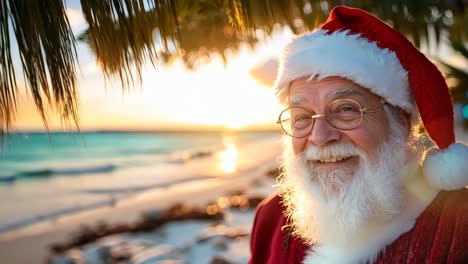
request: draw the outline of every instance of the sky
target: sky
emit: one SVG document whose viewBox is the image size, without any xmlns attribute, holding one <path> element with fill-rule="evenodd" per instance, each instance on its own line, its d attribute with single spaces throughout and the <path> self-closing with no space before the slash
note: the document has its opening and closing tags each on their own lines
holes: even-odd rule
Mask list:
<svg viewBox="0 0 468 264">
<path fill-rule="evenodd" d="M 275 98 L 272 88 L 262 84 L 254 79 L 250 73 L 252 68 L 270 59 L 277 57 L 293 35 L 287 28 L 275 32 L 268 41 L 259 43 L 253 50 L 246 47 L 242 48 L 239 53 L 230 56 L 226 66 L 219 57 L 213 57 L 208 64 L 202 65 L 193 71 L 186 69 L 181 61 L 175 61 L 171 66 L 159 65 L 145 65 L 142 75 L 143 83 L 134 87 L 129 91 L 123 92 L 118 79 L 106 80 L 86 43 L 78 42 L 79 71 L 78 76 L 80 130 L 167 130 L 220 129 L 274 128 L 276 119 L 281 107 Z M 16 119 L 13 130 L 44 130 L 44 126 L 31 98 L 23 86 Z M 67 1 L 67 13 L 72 28 L 76 36 L 87 28 L 78 1 Z M 467 68 L 458 57 L 451 52 L 445 44 L 439 47 L 422 47 L 426 53 L 438 56 L 456 65 Z M 68 129 L 61 123 L 57 113 L 48 113 L 49 129 L 56 130 Z"/>
<path fill-rule="evenodd" d="M 78 57 L 79 61 L 78 86 L 80 98 L 79 118 L 80 130 L 156 130 L 179 129 L 206 129 L 219 128 L 234 129 L 275 127 L 275 122 L 281 107 L 276 100 L 272 89 L 255 80 L 250 73 L 251 68 L 277 56 L 293 34 L 288 30 L 278 30 L 269 41 L 258 44 L 254 50 L 244 47 L 236 54 L 230 56 L 226 66 L 220 57 L 213 57 L 209 63 L 199 66 L 195 71 L 187 70 L 181 61 L 176 61 L 169 66 L 161 65 L 145 65 L 142 75 L 143 83 L 123 92 L 118 79 L 106 80 L 87 44 L 78 41 Z M 42 121 L 29 94 L 25 89 L 21 89 L 20 105 L 14 126 L 14 130 L 45 130 Z M 74 1 L 68 1 L 67 12 L 75 37 L 88 27 L 79 8 Z M 49 112 L 48 117 L 49 127 L 53 130 L 64 130 L 57 113 Z M 18 83 L 25 88 L 22 81 Z"/>
</svg>

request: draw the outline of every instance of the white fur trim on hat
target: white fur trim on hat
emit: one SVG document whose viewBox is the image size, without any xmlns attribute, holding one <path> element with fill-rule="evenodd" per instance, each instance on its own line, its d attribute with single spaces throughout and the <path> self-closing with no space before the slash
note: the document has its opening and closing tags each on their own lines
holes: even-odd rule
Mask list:
<svg viewBox="0 0 468 264">
<path fill-rule="evenodd" d="M 334 32 L 328 35 L 326 30 L 317 30 L 308 34 L 300 35 L 287 45 L 282 56 L 276 81 L 274 87 L 278 98 L 284 105 L 288 93 L 287 88 L 290 82 L 298 78 L 306 76 L 310 78 L 319 77 L 338 76 L 347 78 L 381 96 L 389 103 L 399 107 L 410 113 L 415 109 L 410 90 L 407 71 L 401 65 L 395 53 L 391 50 L 379 48 L 375 42 L 371 42 L 357 34 L 349 34 L 348 30 Z"/>
<path fill-rule="evenodd" d="M 468 146 L 460 143 L 456 143 L 450 145 L 447 149 L 441 150 L 437 148 L 432 148 L 427 154 L 423 164 L 423 171 L 424 175 L 431 186 L 443 190 L 454 190 L 462 188 L 468 184 Z"/>
</svg>

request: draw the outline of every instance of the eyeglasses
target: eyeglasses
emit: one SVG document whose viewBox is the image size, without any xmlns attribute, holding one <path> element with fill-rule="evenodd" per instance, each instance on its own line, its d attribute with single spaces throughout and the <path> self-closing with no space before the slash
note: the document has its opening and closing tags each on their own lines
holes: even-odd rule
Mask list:
<svg viewBox="0 0 468 264">
<path fill-rule="evenodd" d="M 364 114 L 368 114 L 373 112 L 385 103 L 383 100 L 379 105 L 364 108 L 356 101 L 349 99 L 339 99 L 333 101 L 328 105 L 326 114 L 315 114 L 307 108 L 301 107 L 291 107 L 286 109 L 281 112 L 277 121 L 277 124 L 281 124 L 282 128 L 286 134 L 295 138 L 303 138 L 310 134 L 313 128 L 316 118 L 325 118 L 332 127 L 341 130 L 351 130 L 359 126 L 362 121 Z"/>
</svg>

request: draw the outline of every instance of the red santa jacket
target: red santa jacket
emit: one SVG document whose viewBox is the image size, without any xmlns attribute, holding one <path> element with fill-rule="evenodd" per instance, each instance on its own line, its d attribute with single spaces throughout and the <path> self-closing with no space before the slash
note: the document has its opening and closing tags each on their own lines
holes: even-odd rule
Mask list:
<svg viewBox="0 0 468 264">
<path fill-rule="evenodd" d="M 414 227 L 385 248 L 379 255 L 376 263 L 468 263 L 468 189 L 463 189 L 458 191 L 446 192 L 440 192 L 433 201 L 418 218 Z M 284 210 L 279 195 L 269 197 L 258 206 L 251 236 L 251 257 L 249 264 L 263 264 L 286 263 L 291 264 L 302 263 L 309 247 L 303 243 L 296 236 L 286 237 L 291 233 L 286 230 L 282 230 L 287 220 L 283 214 Z"/>
</svg>

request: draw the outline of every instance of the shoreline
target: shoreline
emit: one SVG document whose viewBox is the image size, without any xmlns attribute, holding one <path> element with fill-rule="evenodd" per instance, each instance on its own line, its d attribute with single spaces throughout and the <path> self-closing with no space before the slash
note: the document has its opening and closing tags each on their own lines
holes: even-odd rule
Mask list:
<svg viewBox="0 0 468 264">
<path fill-rule="evenodd" d="M 68 162 L 68 171 L 74 173 L 70 177 L 61 173 L 57 176 L 25 181 L 10 185 L 0 185 L 3 200 L 6 206 L 1 210 L 3 215 L 0 225 L 0 237 L 5 233 L 37 223 L 102 207 L 110 206 L 123 200 L 132 199 L 147 191 L 166 188 L 186 182 L 196 181 L 218 177 L 225 177 L 235 172 L 239 172 L 257 166 L 257 157 L 259 162 L 265 159 L 265 154 L 257 154 L 259 149 L 272 149 L 272 139 L 268 138 L 260 138 L 255 142 L 227 143 L 205 152 L 194 149 L 187 149 L 169 154 L 163 155 L 124 158 L 120 157 L 115 161 L 105 160 L 109 163 L 119 164 L 118 168 L 104 173 L 89 169 L 101 163 L 94 161 L 90 163 L 76 162 Z M 58 166 L 53 162 L 45 166 L 52 168 L 56 167 L 63 171 L 64 165 Z M 61 202 L 62 198 L 66 199 L 66 202 Z"/>
<path fill-rule="evenodd" d="M 164 210 L 175 204 L 181 204 L 185 206 L 203 206 L 229 193 L 238 191 L 253 192 L 253 186 L 264 180 L 268 171 L 278 166 L 277 158 L 280 150 L 278 142 L 262 142 L 260 150 L 258 144 L 250 145 L 240 150 L 239 158 L 249 160 L 234 174 L 217 176 L 215 175 L 194 181 L 188 181 L 165 187 L 147 191 L 136 194 L 130 199 L 125 199 L 117 202 L 111 206 L 100 207 L 95 209 L 40 222 L 25 227 L 0 234 L 0 254 L 4 259 L 8 259 L 15 263 L 42 263 L 51 253 L 50 246 L 55 243 L 66 241 L 70 236 L 71 232 L 77 231 L 80 226 L 93 226 L 100 222 L 104 222 L 109 225 L 135 222 L 141 218 L 142 213 L 155 210 Z M 255 159 L 259 150 L 268 153 L 266 158 Z M 24 250 L 28 250 L 28 254 L 24 254 Z M 270 191 L 275 190 L 270 187 Z M 215 162 L 211 159 L 210 163 Z"/>
</svg>

